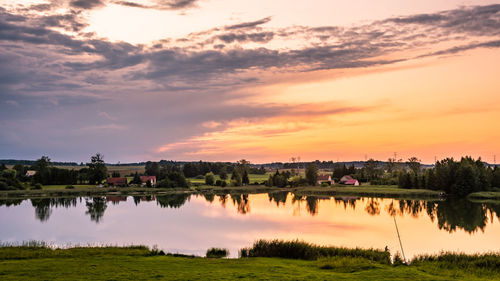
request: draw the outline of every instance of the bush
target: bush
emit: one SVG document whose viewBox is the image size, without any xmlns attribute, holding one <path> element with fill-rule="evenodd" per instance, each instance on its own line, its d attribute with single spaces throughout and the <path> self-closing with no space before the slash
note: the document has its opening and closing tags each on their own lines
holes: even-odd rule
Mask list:
<svg viewBox="0 0 500 281">
<path fill-rule="evenodd" d="M 322 184 L 321 182 L 321 187 L 330 187 L 330 184 L 329 184 L 325 182 L 323 182 Z"/>
<path fill-rule="evenodd" d="M 435 264 L 441 268 L 453 269 L 458 268 L 466 270 L 472 270 L 476 269 L 483 270 L 490 270 L 500 272 L 500 253 L 495 253 L 477 254 L 469 255 L 462 253 L 443 252 L 438 255 L 424 255 L 416 257 L 412 260 L 411 264 L 419 265 L 428 263 Z"/>
<path fill-rule="evenodd" d="M 319 246 L 296 240 L 292 241 L 274 240 L 270 241 L 264 240 L 257 240 L 251 248 L 245 248 L 240 250 L 240 257 L 274 257 L 294 259 L 313 260 L 323 257 L 358 257 L 385 264 L 390 264 L 390 253 L 382 250 L 368 249 L 350 249 L 338 247 L 327 247 Z"/>
<path fill-rule="evenodd" d="M 206 173 L 205 177 L 205 184 L 208 185 L 214 185 L 215 181 L 215 177 L 213 173 L 212 172 Z"/>
<path fill-rule="evenodd" d="M 222 180 L 221 187 L 226 187 L 227 186 L 227 182 L 224 180 L 223 182 Z"/>
<path fill-rule="evenodd" d="M 227 257 L 229 254 L 229 250 L 222 248 L 211 248 L 207 250 L 206 255 L 207 258 L 220 258 Z"/>
<path fill-rule="evenodd" d="M 74 189 L 74 186 L 70 185 L 69 185 L 64 188 L 66 189 Z"/>
<path fill-rule="evenodd" d="M 30 188 L 33 190 L 41 190 L 42 189 L 42 185 L 40 183 L 36 183 L 35 185 Z"/>
</svg>

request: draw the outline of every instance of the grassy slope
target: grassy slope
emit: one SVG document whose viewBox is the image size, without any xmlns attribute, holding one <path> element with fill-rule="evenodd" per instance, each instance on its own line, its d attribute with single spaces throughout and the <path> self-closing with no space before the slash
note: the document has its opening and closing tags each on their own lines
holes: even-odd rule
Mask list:
<svg viewBox="0 0 500 281">
<path fill-rule="evenodd" d="M 0 248 L 0 279 L 5 280 L 208 280 L 233 280 L 237 279 L 250 280 L 330 280 L 334 279 L 349 280 L 489 280 L 500 280 L 500 276 L 496 272 L 476 271 L 453 269 L 444 269 L 433 264 L 421 264 L 417 266 L 393 266 L 380 264 L 361 259 L 340 258 L 341 260 L 326 261 L 335 267 L 328 269 L 320 269 L 325 266 L 325 261 L 309 261 L 271 258 L 222 259 L 190 258 L 166 256 L 157 256 L 147 257 L 147 249 L 122 249 L 110 248 L 100 249 L 92 248 L 61 250 L 54 254 L 42 254 L 35 256 L 23 255 L 23 249 L 15 248 Z"/>
</svg>

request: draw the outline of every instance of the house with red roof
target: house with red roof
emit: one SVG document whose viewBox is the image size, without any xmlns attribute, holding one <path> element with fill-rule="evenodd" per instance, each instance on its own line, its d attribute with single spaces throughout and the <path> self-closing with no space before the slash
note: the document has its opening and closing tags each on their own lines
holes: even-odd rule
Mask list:
<svg viewBox="0 0 500 281">
<path fill-rule="evenodd" d="M 143 186 L 147 185 L 148 180 L 149 181 L 151 185 L 151 186 L 155 186 L 156 184 L 156 176 L 143 176 L 139 177 L 141 178 L 141 183 Z"/>
<path fill-rule="evenodd" d="M 323 183 L 328 183 L 330 185 L 335 184 L 334 180 L 332 179 L 330 175 L 318 175 L 317 182 L 320 186 Z"/>
<path fill-rule="evenodd" d="M 358 180 L 351 177 L 352 176 L 346 175 L 342 177 L 339 182 L 340 184 L 349 185 L 358 186 L 360 185 Z"/>
<path fill-rule="evenodd" d="M 109 177 L 111 178 L 107 178 L 107 182 L 108 186 L 127 186 L 127 179 L 123 177 Z"/>
</svg>

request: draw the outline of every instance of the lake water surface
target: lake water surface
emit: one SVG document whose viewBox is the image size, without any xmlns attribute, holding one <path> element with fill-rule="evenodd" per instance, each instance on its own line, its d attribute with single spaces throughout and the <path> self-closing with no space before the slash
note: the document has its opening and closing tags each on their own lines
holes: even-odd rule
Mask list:
<svg viewBox="0 0 500 281">
<path fill-rule="evenodd" d="M 473 203 L 467 200 L 429 201 L 347 197 L 309 196 L 299 196 L 286 192 L 268 194 L 234 195 L 193 195 L 181 194 L 161 196 L 115 196 L 16 200 L 0 201 L 0 242 L 18 242 L 30 240 L 44 241 L 63 246 L 79 244 L 110 244 L 114 245 L 141 244 L 151 246 L 156 245 L 165 251 L 201 255 L 210 247 L 224 247 L 229 249 L 232 257 L 237 257 L 239 248 L 251 246 L 256 239 L 297 239 L 322 245 L 383 248 L 388 246 L 392 254 L 400 250 L 395 224 L 397 223 L 407 259 L 423 253 L 438 253 L 443 250 L 471 253 L 494 251 L 500 251 L 500 204 L 487 204 Z"/>
</svg>

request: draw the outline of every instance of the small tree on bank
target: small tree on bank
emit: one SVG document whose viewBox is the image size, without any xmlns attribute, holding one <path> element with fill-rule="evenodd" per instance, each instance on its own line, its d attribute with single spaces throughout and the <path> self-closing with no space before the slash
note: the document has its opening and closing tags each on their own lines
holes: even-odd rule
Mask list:
<svg viewBox="0 0 500 281">
<path fill-rule="evenodd" d="M 315 186 L 317 184 L 318 172 L 318 167 L 315 165 L 317 164 L 312 164 L 308 165 L 305 172 L 306 174 L 306 179 L 309 185 Z"/>
<path fill-rule="evenodd" d="M 213 173 L 211 172 L 205 174 L 205 184 L 210 185 L 214 185 L 215 181 L 215 177 Z"/>
<path fill-rule="evenodd" d="M 102 180 L 106 179 L 107 173 L 107 169 L 105 165 L 105 163 L 103 159 L 103 155 L 99 153 L 97 153 L 97 154 L 91 157 L 91 162 L 86 165 L 90 168 L 88 169 L 88 173 L 90 184 L 98 184 L 102 182 Z"/>
</svg>

